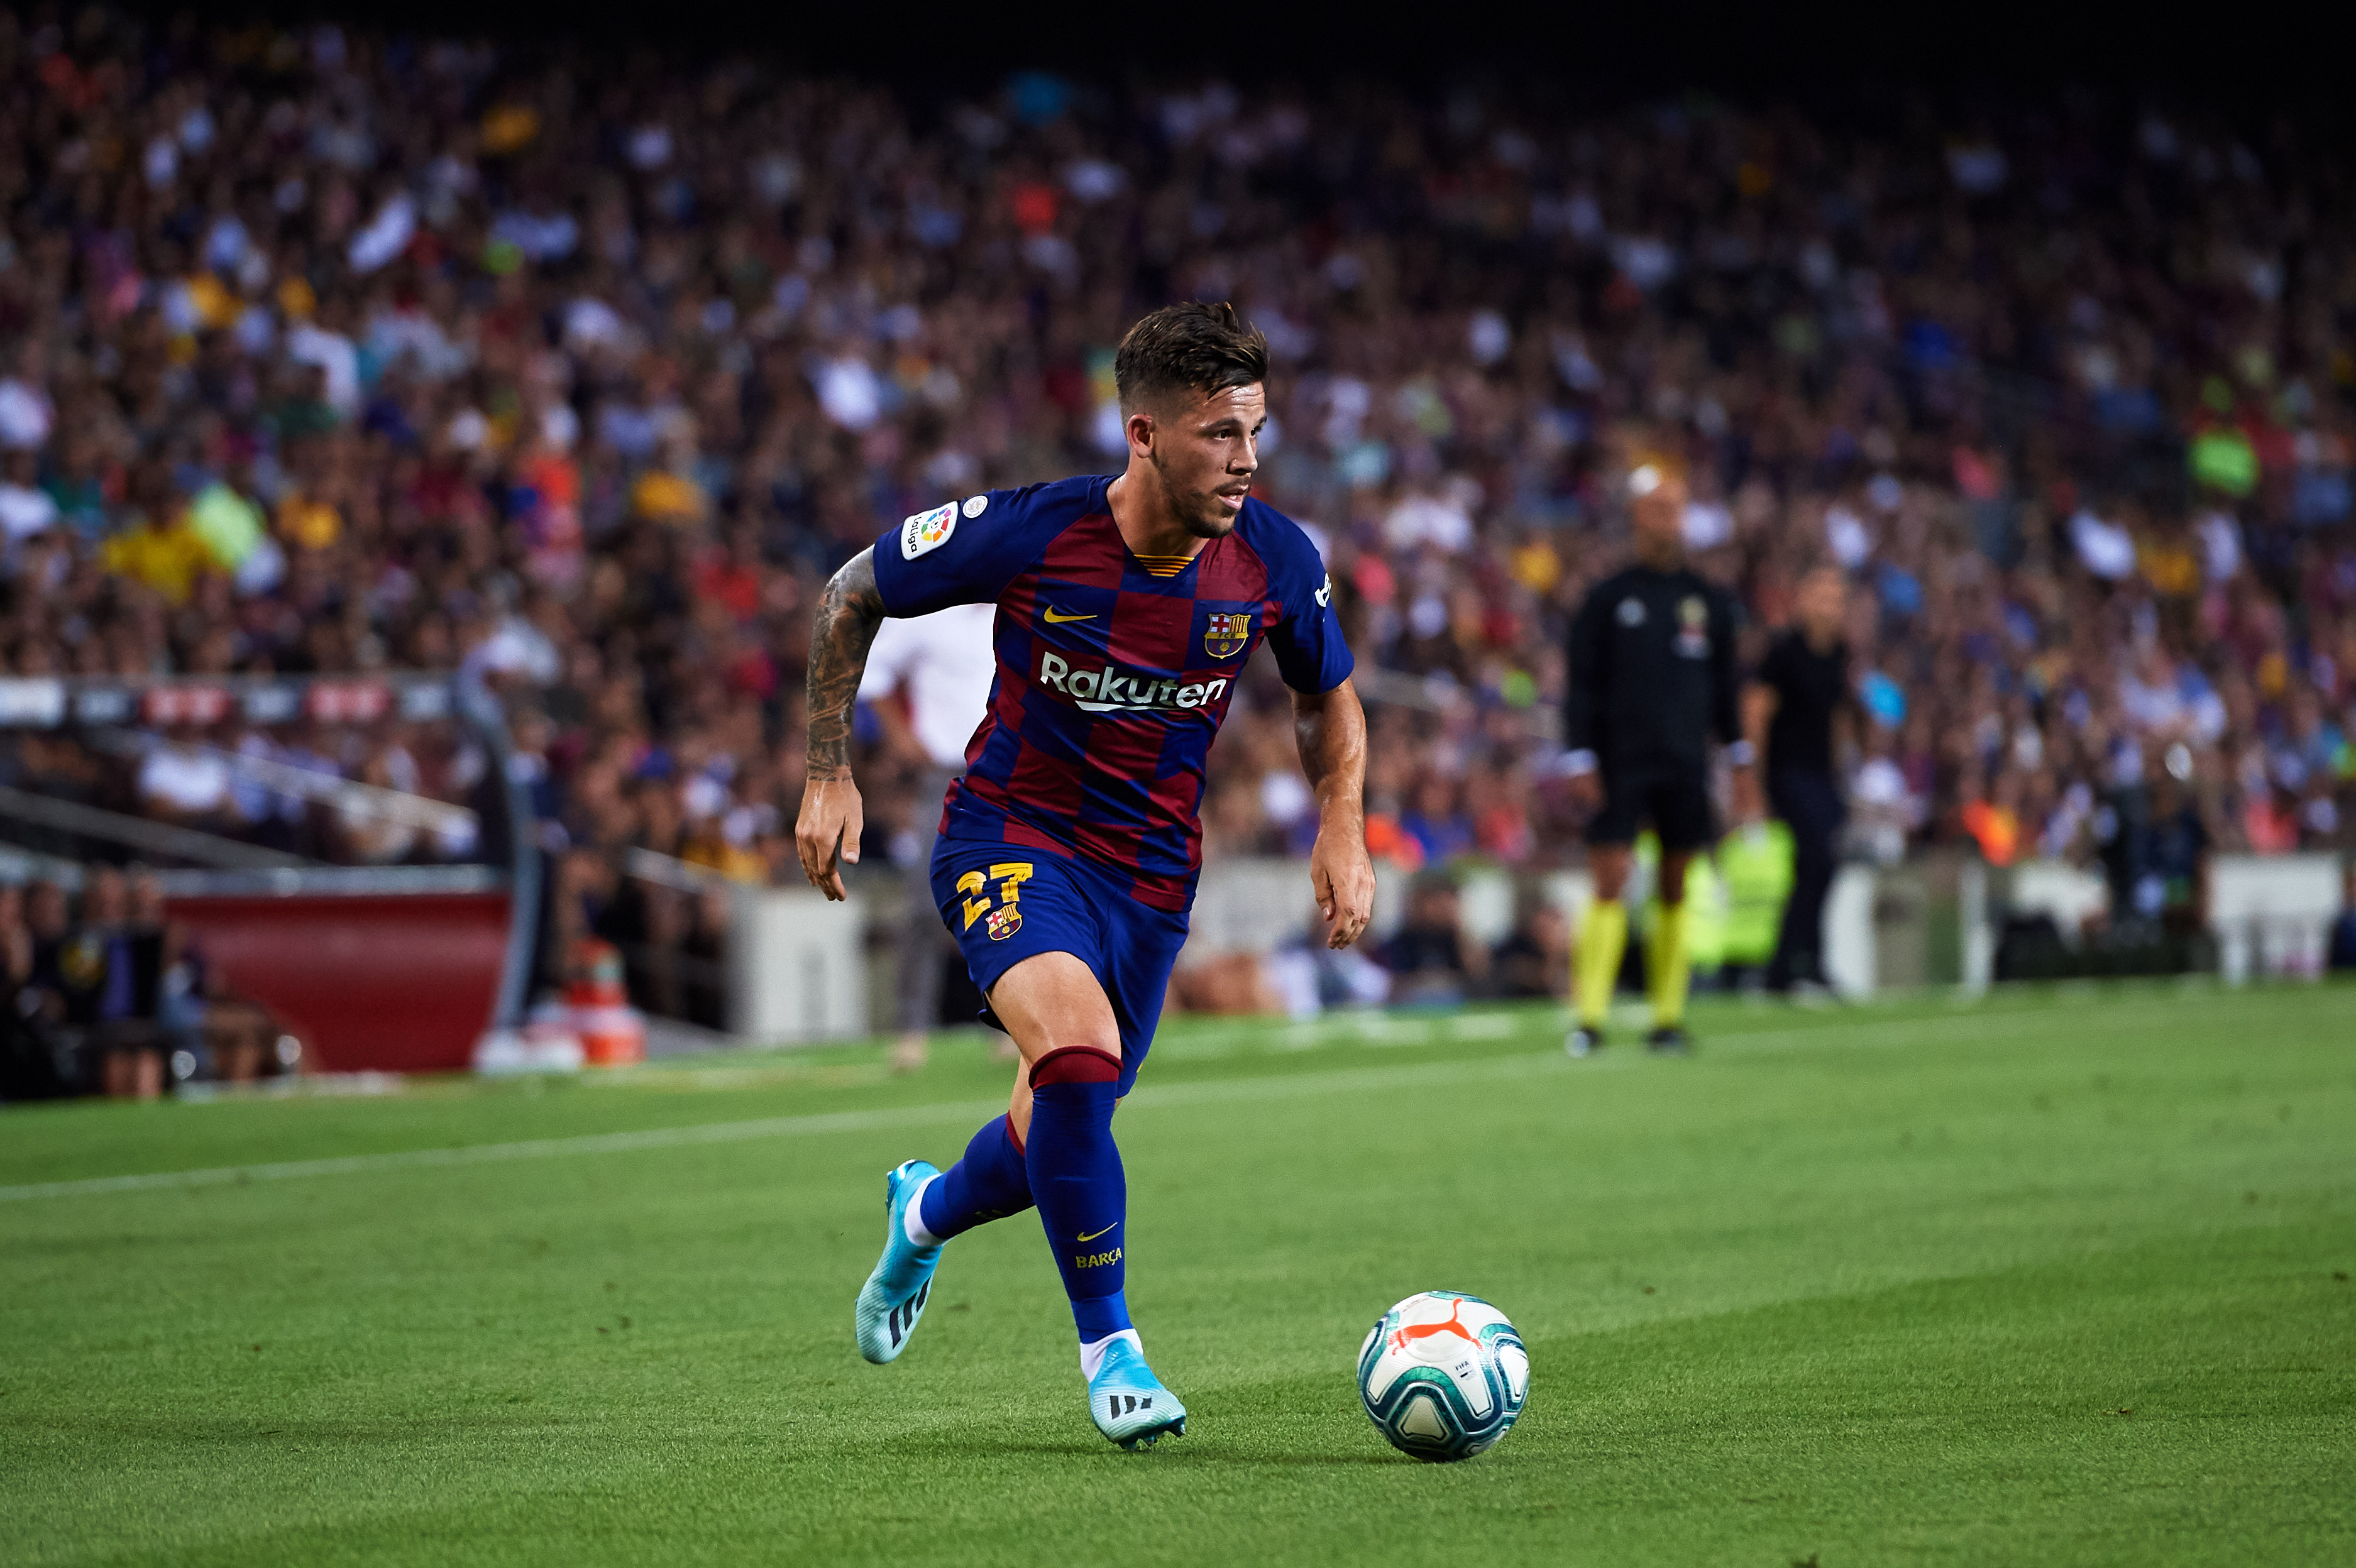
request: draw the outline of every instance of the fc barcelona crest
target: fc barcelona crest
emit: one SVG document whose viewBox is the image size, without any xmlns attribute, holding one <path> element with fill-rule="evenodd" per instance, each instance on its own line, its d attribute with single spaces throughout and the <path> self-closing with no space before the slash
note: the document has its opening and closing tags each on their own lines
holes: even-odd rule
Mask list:
<svg viewBox="0 0 2356 1568">
<path fill-rule="evenodd" d="M 1022 928 L 1022 915 L 1019 907 L 1009 903 L 991 911 L 986 919 L 986 929 L 991 941 L 1005 941 Z"/>
<path fill-rule="evenodd" d="M 1249 641 L 1251 616 L 1249 613 L 1214 613 L 1208 615 L 1205 644 L 1207 653 L 1215 659 L 1229 658 L 1240 652 Z"/>
</svg>

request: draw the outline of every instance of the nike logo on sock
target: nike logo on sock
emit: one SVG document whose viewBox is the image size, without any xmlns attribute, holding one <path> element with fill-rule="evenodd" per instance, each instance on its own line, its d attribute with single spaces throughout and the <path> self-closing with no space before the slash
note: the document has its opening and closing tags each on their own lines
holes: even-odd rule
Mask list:
<svg viewBox="0 0 2356 1568">
<path fill-rule="evenodd" d="M 1077 1236 L 1077 1241 L 1084 1243 L 1092 1241 L 1108 1233 L 1112 1229 L 1118 1226 L 1119 1221 L 1113 1224 L 1108 1225 L 1097 1232 Z"/>
</svg>

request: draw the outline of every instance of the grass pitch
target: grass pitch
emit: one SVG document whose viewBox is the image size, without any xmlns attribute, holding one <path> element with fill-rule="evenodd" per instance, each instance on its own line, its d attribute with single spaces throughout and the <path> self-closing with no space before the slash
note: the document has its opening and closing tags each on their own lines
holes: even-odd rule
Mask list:
<svg viewBox="0 0 2356 1568">
<path fill-rule="evenodd" d="M 1006 1071 L 958 1040 L 914 1079 L 888 1080 L 875 1050 L 735 1058 L 558 1084 L 420 1083 L 387 1098 L 12 1109 L 0 1124 L 0 1563 L 2344 1563 L 2356 1558 L 2356 990 L 2148 987 L 1822 1013 L 1702 1008 L 1698 1058 L 1563 1060 L 1552 1011 L 1171 1028 L 1118 1124 L 1132 1187 L 1130 1295 L 1155 1367 L 1190 1406 L 1190 1435 L 1132 1456 L 1104 1445 L 1086 1420 L 1069 1319 L 1033 1216 L 952 1243 L 919 1336 L 893 1368 L 856 1359 L 849 1309 L 880 1242 L 883 1170 L 916 1153 L 945 1164 L 1002 1095 Z M 1391 1454 L 1355 1405 L 1352 1356 L 1379 1310 L 1427 1286 L 1476 1291 L 1514 1316 L 1534 1360 L 1528 1412 L 1498 1450 L 1461 1466 L 1426 1467 Z"/>
</svg>

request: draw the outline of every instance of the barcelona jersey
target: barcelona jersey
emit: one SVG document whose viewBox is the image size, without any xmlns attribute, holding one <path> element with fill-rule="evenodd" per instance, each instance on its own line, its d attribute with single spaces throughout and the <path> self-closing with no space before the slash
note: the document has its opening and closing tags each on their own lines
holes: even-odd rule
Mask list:
<svg viewBox="0 0 2356 1568">
<path fill-rule="evenodd" d="M 995 677 L 989 709 L 968 746 L 965 773 L 948 794 L 939 832 L 947 839 L 1001 843 L 1087 859 L 1120 873 L 1136 902 L 1176 912 L 1188 908 L 1201 865 L 1200 808 L 1209 748 L 1248 656 L 1265 638 L 1287 685 L 1306 694 L 1331 691 L 1354 667 L 1331 604 L 1331 584 L 1316 548 L 1295 522 L 1256 500 L 1246 500 L 1233 531 L 1188 558 L 1141 558 L 1127 548 L 1107 502 L 1109 476 L 1087 476 L 969 497 L 907 518 L 874 546 L 875 578 L 887 615 L 911 618 L 962 603 L 995 603 Z"/>
</svg>

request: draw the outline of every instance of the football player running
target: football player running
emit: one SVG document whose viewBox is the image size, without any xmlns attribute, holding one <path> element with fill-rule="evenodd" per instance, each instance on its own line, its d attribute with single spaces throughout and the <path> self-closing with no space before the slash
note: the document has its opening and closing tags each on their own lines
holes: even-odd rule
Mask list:
<svg viewBox="0 0 2356 1568">
<path fill-rule="evenodd" d="M 990 705 L 946 802 L 929 872 L 933 897 L 999 1027 L 1022 1054 L 1008 1112 L 981 1127 L 948 1170 L 912 1158 L 887 1173 L 887 1242 L 854 1309 L 857 1341 L 869 1361 L 894 1360 L 923 1315 L 944 1242 L 980 1224 L 1036 1207 L 1073 1309 L 1092 1420 L 1110 1441 L 1131 1449 L 1184 1431 L 1185 1409 L 1149 1368 L 1125 1298 L 1126 1184 L 1110 1124 L 1151 1044 L 1201 869 L 1200 806 L 1208 750 L 1249 655 L 1264 637 L 1292 695 L 1299 752 L 1321 813 L 1309 875 L 1333 947 L 1348 946 L 1366 927 L 1375 887 L 1362 819 L 1366 728 L 1322 560 L 1301 528 L 1250 495 L 1265 420 L 1267 342 L 1227 305 L 1188 303 L 1151 313 L 1123 338 L 1114 367 L 1129 447 L 1125 472 L 977 495 L 910 517 L 834 575 L 819 606 L 809 669 L 809 770 L 796 840 L 806 875 L 831 899 L 845 896 L 839 862 L 857 860 L 862 807 L 849 760 L 853 695 L 878 623 L 966 603 L 994 603 L 996 675 Z"/>
</svg>

